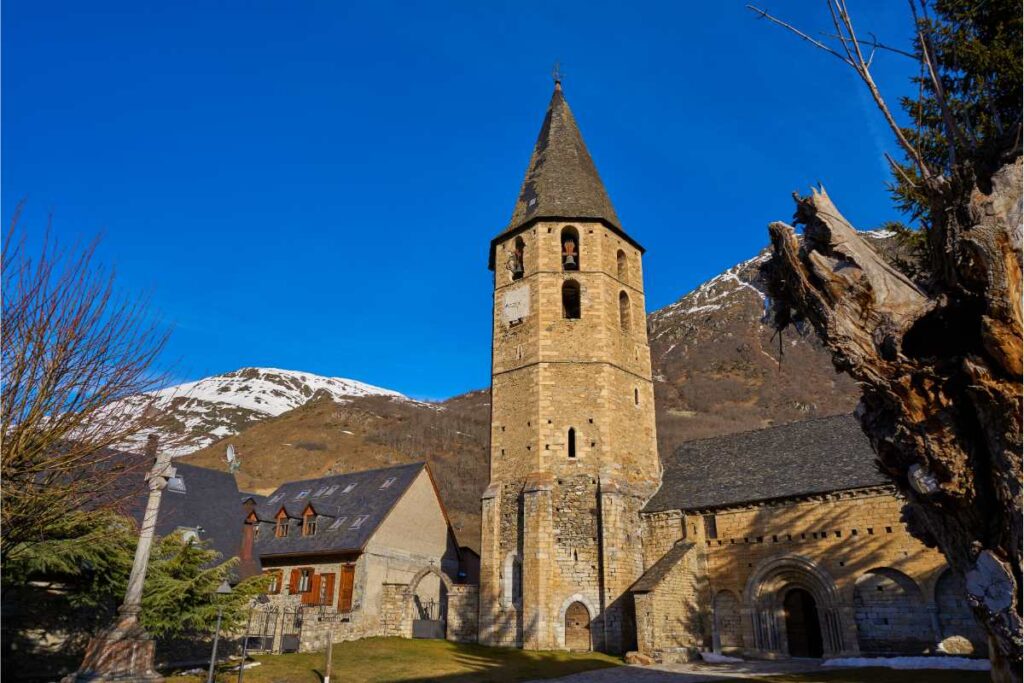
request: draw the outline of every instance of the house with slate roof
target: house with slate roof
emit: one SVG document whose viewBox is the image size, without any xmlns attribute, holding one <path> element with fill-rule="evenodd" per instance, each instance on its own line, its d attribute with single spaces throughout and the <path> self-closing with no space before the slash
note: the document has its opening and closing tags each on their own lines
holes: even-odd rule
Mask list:
<svg viewBox="0 0 1024 683">
<path fill-rule="evenodd" d="M 389 620 L 402 619 L 389 612 L 390 598 L 404 590 L 421 620 L 442 622 L 448 591 L 459 575 L 459 546 L 427 464 L 416 463 L 285 483 L 264 499 L 251 498 L 242 541 L 242 558 L 258 559 L 264 573 L 271 577 L 267 598 L 274 607 L 306 611 L 328 627 L 336 640 L 385 634 Z M 314 648 L 317 630 L 306 623 L 302 637 Z"/>
</svg>

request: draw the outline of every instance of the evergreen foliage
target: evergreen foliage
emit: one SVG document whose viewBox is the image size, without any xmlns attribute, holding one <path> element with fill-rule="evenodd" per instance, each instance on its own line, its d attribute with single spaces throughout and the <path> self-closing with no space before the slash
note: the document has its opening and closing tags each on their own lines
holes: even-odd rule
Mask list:
<svg viewBox="0 0 1024 683">
<path fill-rule="evenodd" d="M 903 132 L 920 153 L 934 174 L 948 174 L 957 163 L 971 165 L 978 179 L 988 178 L 994 170 L 1006 162 L 1005 153 L 1020 148 L 1022 85 L 1022 13 L 1020 0 L 934 0 L 921 3 L 916 25 L 915 53 L 921 62 L 921 71 L 914 80 L 919 90 L 918 97 L 903 97 L 900 104 L 912 122 Z M 900 209 L 910 213 L 913 220 L 927 219 L 928 203 L 917 169 L 910 163 L 900 165 L 890 189 Z M 925 48 L 932 57 L 946 99 L 949 121 L 945 117 L 925 59 Z"/>
<path fill-rule="evenodd" d="M 5 566 L 3 574 L 4 589 L 24 589 L 33 581 L 63 587 L 61 599 L 85 629 L 96 631 L 110 624 L 125 593 L 137 542 L 137 529 L 131 519 L 105 512 L 71 514 L 61 527 L 61 536 L 22 547 Z M 215 627 L 219 605 L 223 607 L 222 629 L 226 630 L 243 624 L 250 600 L 264 590 L 266 581 L 263 577 L 252 577 L 237 584 L 229 596 L 217 596 L 216 590 L 223 580 L 231 580 L 237 559 L 218 562 L 221 556 L 204 542 L 185 540 L 181 534 L 173 534 L 157 540 L 153 546 L 143 591 L 141 622 L 150 634 L 160 639 L 209 634 Z"/>
</svg>

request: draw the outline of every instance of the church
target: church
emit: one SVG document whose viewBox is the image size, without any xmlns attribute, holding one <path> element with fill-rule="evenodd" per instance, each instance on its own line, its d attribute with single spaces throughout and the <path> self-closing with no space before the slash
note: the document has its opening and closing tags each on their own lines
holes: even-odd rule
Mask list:
<svg viewBox="0 0 1024 683">
<path fill-rule="evenodd" d="M 761 658 L 943 653 L 984 656 L 985 639 L 963 598 L 965 591 L 940 554 L 911 537 L 901 520 L 902 500 L 876 466 L 873 451 L 853 415 L 838 415 L 684 443 L 672 453 L 659 453 L 644 294 L 642 245 L 622 227 L 560 86 L 556 83 L 511 220 L 489 245 L 494 282 L 489 484 L 481 495 L 481 556 L 458 544 L 428 467 L 418 464 L 283 484 L 268 500 L 250 500 L 243 541 L 243 560 L 258 561 L 273 586 L 263 602 L 273 608 L 247 634 L 250 651 L 316 650 L 325 635 L 341 641 L 372 636 L 428 637 L 536 650 L 596 650 L 664 662 L 691 659 L 703 650 Z"/>
<path fill-rule="evenodd" d="M 708 649 L 764 657 L 937 653 L 984 654 L 984 640 L 942 555 L 911 537 L 900 520 L 902 501 L 874 463 L 874 455 L 855 418 L 844 415 L 686 443 L 674 453 L 658 453 L 650 352 L 646 324 L 641 244 L 622 226 L 557 81 L 509 224 L 490 242 L 489 265 L 494 274 L 490 483 L 483 494 L 478 636 L 481 644 L 540 649 L 635 651 L 665 662 Z"/>
</svg>

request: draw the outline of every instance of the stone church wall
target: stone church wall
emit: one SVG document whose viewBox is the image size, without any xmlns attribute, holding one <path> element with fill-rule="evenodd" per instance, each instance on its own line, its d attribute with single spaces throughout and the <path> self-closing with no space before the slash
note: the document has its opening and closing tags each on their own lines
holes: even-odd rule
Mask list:
<svg viewBox="0 0 1024 683">
<path fill-rule="evenodd" d="M 780 594 L 797 585 L 806 587 L 814 597 L 822 627 L 825 655 L 868 653 L 913 654 L 936 651 L 937 644 L 947 635 L 940 625 L 958 617 L 944 615 L 936 596 L 936 583 L 946 566 L 943 556 L 910 536 L 900 520 L 902 501 L 887 487 L 830 494 L 808 499 L 694 512 L 682 511 L 644 514 L 645 565 L 651 566 L 673 542 L 683 537 L 703 548 L 712 607 L 711 624 L 716 647 L 736 648 L 754 654 L 789 654 Z M 740 613 L 740 630 L 736 630 L 737 605 Z"/>
<path fill-rule="evenodd" d="M 709 609 L 710 599 L 702 549 L 694 546 L 667 573 L 652 591 L 634 594 L 637 628 L 637 650 L 660 660 L 671 659 L 678 650 L 690 652 L 700 649 L 707 649 L 711 643 L 711 614 Z"/>
</svg>

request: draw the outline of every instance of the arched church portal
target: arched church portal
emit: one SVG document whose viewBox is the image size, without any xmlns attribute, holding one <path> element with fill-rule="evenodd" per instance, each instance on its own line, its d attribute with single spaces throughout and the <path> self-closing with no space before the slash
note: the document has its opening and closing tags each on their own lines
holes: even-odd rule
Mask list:
<svg viewBox="0 0 1024 683">
<path fill-rule="evenodd" d="M 791 555 L 764 561 L 749 577 L 744 594 L 744 605 L 749 611 L 754 639 L 754 648 L 763 652 L 790 656 L 811 657 L 838 655 L 845 650 L 837 589 L 834 582 L 827 572 L 810 560 L 801 556 Z"/>
</svg>

